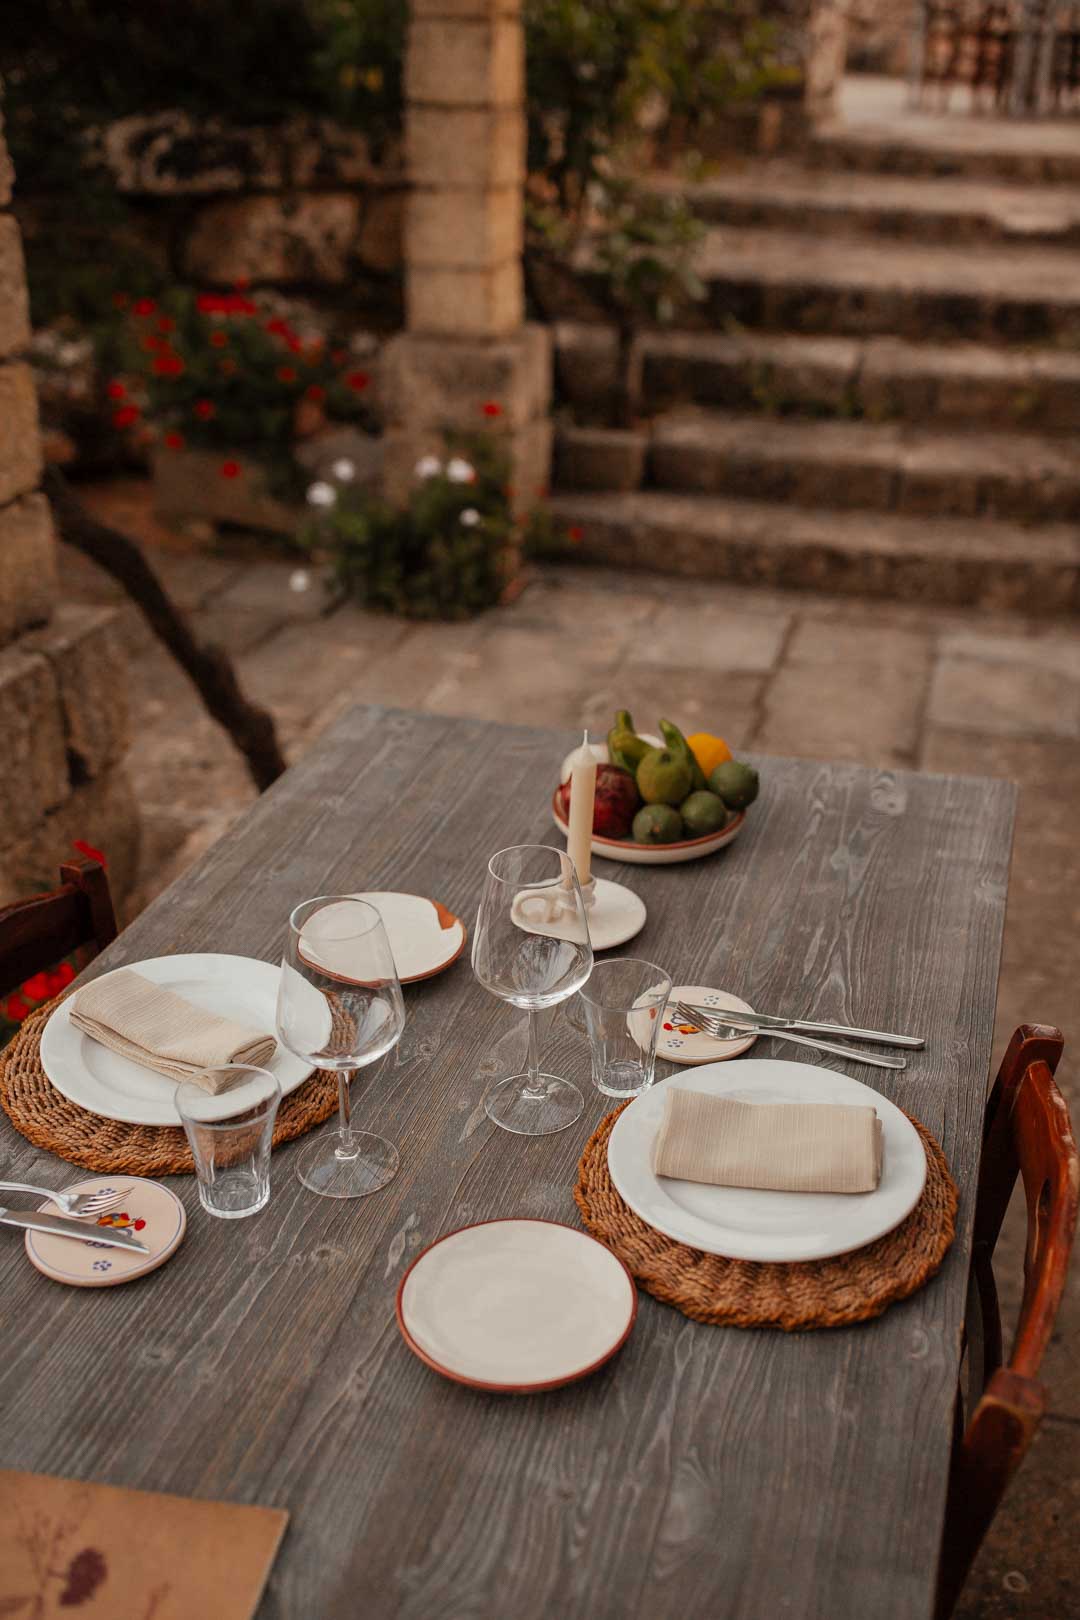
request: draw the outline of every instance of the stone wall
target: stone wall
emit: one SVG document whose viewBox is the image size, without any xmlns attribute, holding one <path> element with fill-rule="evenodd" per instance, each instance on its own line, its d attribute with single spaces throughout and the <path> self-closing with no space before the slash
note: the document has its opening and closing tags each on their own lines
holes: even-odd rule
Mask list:
<svg viewBox="0 0 1080 1620">
<path fill-rule="evenodd" d="M 848 67 L 853 71 L 903 76 L 908 69 L 911 41 L 916 10 L 915 0 L 848 0 L 849 10 L 848 37 Z"/>
<path fill-rule="evenodd" d="M 28 302 L 19 229 L 10 209 L 13 174 L 0 126 L 0 730 L 6 754 L 0 780 L 0 903 L 56 884 L 58 861 L 70 855 L 76 838 L 106 852 L 115 895 L 120 899 L 133 879 L 137 848 L 137 819 L 122 772 L 127 726 L 125 669 L 115 616 L 111 610 L 56 605 L 57 577 L 56 543 L 49 506 L 41 490 L 42 461 L 35 389 L 24 355 L 30 338 Z"/>
</svg>

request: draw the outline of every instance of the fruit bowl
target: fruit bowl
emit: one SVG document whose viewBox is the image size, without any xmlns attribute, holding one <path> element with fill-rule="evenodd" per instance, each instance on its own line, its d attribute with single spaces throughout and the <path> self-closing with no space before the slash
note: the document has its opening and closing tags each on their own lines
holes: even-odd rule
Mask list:
<svg viewBox="0 0 1080 1620">
<path fill-rule="evenodd" d="M 592 857 L 634 864 L 676 864 L 705 857 L 728 845 L 738 836 L 745 820 L 745 811 L 740 811 L 720 831 L 689 839 L 680 840 L 666 844 L 643 844 L 630 839 L 617 839 L 593 834 L 591 844 Z M 553 792 L 551 804 L 553 819 L 564 836 L 568 835 L 568 823 L 561 810 L 557 789 Z M 606 743 L 593 743 L 589 747 L 599 763 L 607 763 L 609 757 Z M 570 777 L 573 757 L 571 753 L 563 762 L 560 774 L 560 785 Z M 643 740 L 659 745 L 659 739 L 642 732 Z"/>
</svg>

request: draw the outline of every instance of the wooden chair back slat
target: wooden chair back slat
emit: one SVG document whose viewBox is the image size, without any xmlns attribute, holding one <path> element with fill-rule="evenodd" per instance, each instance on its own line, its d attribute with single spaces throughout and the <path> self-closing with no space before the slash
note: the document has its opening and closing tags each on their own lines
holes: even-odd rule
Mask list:
<svg viewBox="0 0 1080 1620">
<path fill-rule="evenodd" d="M 100 862 L 88 858 L 61 864 L 59 889 L 0 909 L 0 991 L 8 992 L 33 975 L 50 968 L 76 951 L 85 950 L 89 960 L 116 937 L 117 927 L 107 876 Z"/>
</svg>

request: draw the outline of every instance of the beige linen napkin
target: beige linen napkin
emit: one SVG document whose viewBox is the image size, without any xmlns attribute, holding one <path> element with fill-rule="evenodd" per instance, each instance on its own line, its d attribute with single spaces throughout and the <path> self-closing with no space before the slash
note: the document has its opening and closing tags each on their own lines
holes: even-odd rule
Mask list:
<svg viewBox="0 0 1080 1620">
<path fill-rule="evenodd" d="M 217 1084 L 200 1078 L 200 1071 L 243 1063 L 264 1066 L 277 1048 L 274 1037 L 202 1009 L 129 969 L 120 969 L 82 988 L 72 1002 L 71 1021 L 76 1027 L 111 1050 L 177 1082 L 194 1081 L 213 1093 L 223 1088 L 227 1077 L 217 1076 Z"/>
<path fill-rule="evenodd" d="M 883 1156 L 882 1127 L 874 1107 L 824 1104 L 758 1104 L 670 1087 L 665 1091 L 665 1108 L 654 1150 L 654 1170 L 658 1175 L 719 1185 L 797 1192 L 861 1193 L 874 1190 L 880 1181 Z"/>
</svg>

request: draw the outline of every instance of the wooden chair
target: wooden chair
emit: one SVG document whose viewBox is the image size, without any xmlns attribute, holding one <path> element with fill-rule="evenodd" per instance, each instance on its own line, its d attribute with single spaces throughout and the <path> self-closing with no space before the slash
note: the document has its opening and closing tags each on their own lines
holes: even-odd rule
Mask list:
<svg viewBox="0 0 1080 1620">
<path fill-rule="evenodd" d="M 989 1099 L 976 1203 L 966 1346 L 970 1416 L 964 1426 L 962 1406 L 952 1461 L 938 1584 L 937 1620 L 949 1617 L 980 1545 L 1008 1485 L 1022 1461 L 1040 1423 L 1046 1403 L 1045 1390 L 1036 1377 L 1061 1302 L 1080 1201 L 1080 1163 L 1066 1105 L 1052 1077 L 1064 1047 L 1061 1032 L 1048 1026 L 1024 1025 L 1011 1040 Z M 1007 1364 L 1003 1365 L 1001 1323 L 991 1259 L 1018 1173 L 1022 1179 L 1027 1205 L 1027 1239 L 1024 1263 L 1024 1289 L 1015 1338 Z"/>
<path fill-rule="evenodd" d="M 60 864 L 61 887 L 53 891 L 0 909 L 0 990 L 9 991 L 33 975 L 50 968 L 75 951 L 84 951 L 88 961 L 116 937 L 117 927 L 107 876 L 101 863 L 91 858 Z"/>
</svg>

